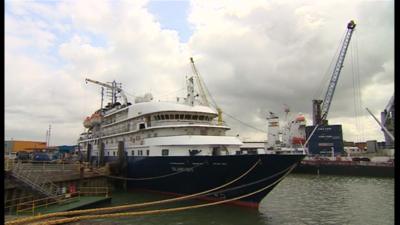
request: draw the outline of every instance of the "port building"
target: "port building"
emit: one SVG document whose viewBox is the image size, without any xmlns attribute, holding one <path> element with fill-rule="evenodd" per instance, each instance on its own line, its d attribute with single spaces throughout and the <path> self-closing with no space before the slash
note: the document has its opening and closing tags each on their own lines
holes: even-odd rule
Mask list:
<svg viewBox="0 0 400 225">
<path fill-rule="evenodd" d="M 31 152 L 46 149 L 47 145 L 47 143 L 46 142 L 38 141 L 17 140 L 16 140 L 8 140 L 10 141 L 5 141 L 5 154 L 15 153 L 20 152 Z"/>
</svg>

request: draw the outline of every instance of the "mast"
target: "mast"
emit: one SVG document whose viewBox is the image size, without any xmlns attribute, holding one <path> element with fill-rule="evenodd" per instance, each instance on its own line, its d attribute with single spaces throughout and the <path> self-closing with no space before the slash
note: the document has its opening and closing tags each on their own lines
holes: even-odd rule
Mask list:
<svg viewBox="0 0 400 225">
<path fill-rule="evenodd" d="M 187 94 L 186 103 L 189 105 L 193 106 L 194 104 L 194 84 L 193 77 L 189 77 L 191 78 L 187 79 Z"/>
<path fill-rule="evenodd" d="M 104 87 L 101 87 L 101 108 L 100 106 L 101 110 L 103 107 L 103 103 L 104 91 Z"/>
</svg>

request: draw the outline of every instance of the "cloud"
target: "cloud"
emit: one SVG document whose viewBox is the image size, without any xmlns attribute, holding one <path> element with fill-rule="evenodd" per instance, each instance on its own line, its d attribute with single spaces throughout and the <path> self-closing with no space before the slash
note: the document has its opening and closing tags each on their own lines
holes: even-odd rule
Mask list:
<svg viewBox="0 0 400 225">
<path fill-rule="evenodd" d="M 377 111 L 382 110 L 394 91 L 392 66 L 393 58 L 393 2 L 339 1 L 325 1 L 321 2 L 309 1 L 270 1 L 264 4 L 248 5 L 243 2 L 233 7 L 227 4 L 200 1 L 194 3 L 189 21 L 195 26 L 195 31 L 189 43 L 190 49 L 195 52 L 201 52 L 201 58 L 205 61 L 199 63 L 206 80 L 223 108 L 240 118 L 260 128 L 265 127 L 265 121 L 252 122 L 253 116 L 264 117 L 267 111 L 279 112 L 283 116 L 283 104 L 287 104 L 293 112 L 300 111 L 308 114 L 306 118 L 311 118 L 311 100 L 318 97 L 322 99 L 327 87 L 326 81 L 321 88 L 321 81 L 344 33 L 347 23 L 350 19 L 354 19 L 358 25 L 351 44 L 356 46 L 349 50 L 336 90 L 328 118 L 334 123 L 345 123 L 345 139 L 352 139 L 359 135 L 356 131 L 348 128 L 354 113 L 353 86 L 359 86 L 364 104 L 371 103 L 375 92 L 379 92 L 379 102 L 370 105 Z M 375 130 L 374 136 L 364 137 L 382 139 L 382 133 Z M 236 132 L 249 130 L 241 126 L 234 125 Z M 313 96 L 317 89 L 322 89 L 322 96 Z M 363 114 L 364 108 L 357 107 L 358 114 Z M 327 73 L 329 81 L 333 68 Z M 376 43 L 385 43 L 382 49 Z M 382 82 L 388 85 L 382 89 Z M 369 123 L 364 123 L 369 125 L 368 129 L 373 130 Z M 374 91 L 367 94 L 366 89 Z M 220 71 L 225 71 L 222 76 Z M 341 122 L 340 118 L 346 118 Z"/>
<path fill-rule="evenodd" d="M 359 88 L 363 107 L 368 106 L 377 115 L 386 105 L 394 91 L 394 30 L 393 1 L 252 1 L 248 3 L 240 1 L 191 1 L 188 19 L 193 33 L 188 42 L 181 43 L 177 31 L 162 28 L 156 16 L 152 15 L 147 8 L 147 1 L 68 1 L 45 2 L 7 1 L 5 13 L 5 124 L 6 138 L 23 139 L 44 139 L 46 130 L 51 122 L 53 129 L 52 136 L 55 144 L 74 144 L 83 128 L 82 119 L 100 106 L 100 86 L 83 83 L 86 77 L 105 82 L 115 80 L 122 83 L 129 96 L 152 92 L 156 99 L 173 100 L 174 94 L 183 95 L 185 76 L 191 74 L 189 57 L 193 56 L 197 67 L 213 97 L 224 112 L 265 131 L 267 111 L 273 111 L 283 116 L 283 104 L 288 105 L 293 113 L 304 112 L 311 125 L 311 99 L 323 96 L 331 72 L 326 72 L 334 56 L 349 20 L 355 19 L 357 26 L 334 97 L 329 115 L 331 123 L 342 123 L 346 141 L 356 139 L 359 134 L 353 124 L 355 111 L 354 86 Z M 266 139 L 266 135 L 243 125 L 226 115 L 225 119 L 232 128 L 231 133 L 252 140 Z M 362 109 L 357 109 L 366 130 L 364 139 L 382 139 L 383 135 Z M 318 89 L 321 89 L 319 96 L 315 96 Z"/>
</svg>

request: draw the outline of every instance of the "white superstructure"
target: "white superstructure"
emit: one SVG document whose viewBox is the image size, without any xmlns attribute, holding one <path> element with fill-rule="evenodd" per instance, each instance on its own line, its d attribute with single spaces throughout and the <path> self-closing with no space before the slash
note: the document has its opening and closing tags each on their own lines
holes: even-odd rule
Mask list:
<svg viewBox="0 0 400 225">
<path fill-rule="evenodd" d="M 230 129 L 225 124 L 218 121 L 218 111 L 196 100 L 193 84 L 194 77 L 189 78 L 188 93 L 185 103 L 173 102 L 156 102 L 151 100 L 152 98 L 143 98 L 139 103 L 131 104 L 124 101 L 124 106 L 118 103 L 110 104 L 94 113 L 91 117 L 87 117 L 84 122 L 87 132 L 82 133 L 78 141 L 80 150 L 92 157 L 101 156 L 118 156 L 118 151 L 123 150 L 127 156 L 178 156 L 201 155 L 226 155 L 237 154 L 242 143 L 237 137 L 226 136 L 225 132 Z M 94 83 L 102 85 L 103 83 L 87 79 Z M 103 85 L 108 88 L 111 85 Z M 117 90 L 122 91 L 121 87 Z"/>
</svg>

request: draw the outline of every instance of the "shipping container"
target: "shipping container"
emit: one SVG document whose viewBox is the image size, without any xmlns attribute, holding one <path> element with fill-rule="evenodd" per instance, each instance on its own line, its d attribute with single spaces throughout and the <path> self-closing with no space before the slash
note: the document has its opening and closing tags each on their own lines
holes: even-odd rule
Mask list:
<svg viewBox="0 0 400 225">
<path fill-rule="evenodd" d="M 308 145 L 309 153 L 315 155 L 332 155 L 332 148 L 335 155 L 339 155 L 344 154 L 344 147 L 342 129 L 342 125 L 320 125 L 314 133 L 310 139 Z M 315 126 L 306 126 L 306 135 L 308 139 Z"/>
</svg>

